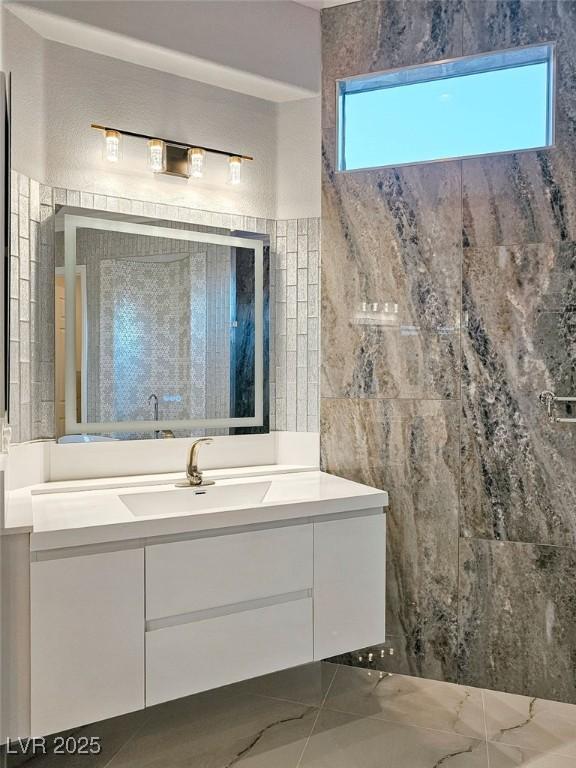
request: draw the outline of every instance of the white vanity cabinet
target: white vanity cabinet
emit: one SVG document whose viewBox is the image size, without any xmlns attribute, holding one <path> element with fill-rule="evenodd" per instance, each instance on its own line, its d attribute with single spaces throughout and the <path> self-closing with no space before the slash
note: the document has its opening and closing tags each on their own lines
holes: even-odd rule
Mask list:
<svg viewBox="0 0 576 768">
<path fill-rule="evenodd" d="M 313 516 L 295 520 L 208 531 L 169 539 L 147 538 L 131 549 L 75 556 L 74 549 L 32 563 L 32 731 L 36 736 L 84 724 L 144 707 L 384 641 L 385 519 L 382 509 L 373 508 L 346 515 Z"/>
<path fill-rule="evenodd" d="M 43 560 L 31 563 L 31 731 L 33 735 L 44 735 L 139 709 L 144 706 L 144 555 L 142 549 L 129 550 Z"/>
<path fill-rule="evenodd" d="M 386 519 L 384 513 L 322 522 L 314 524 L 314 658 L 319 660 L 342 653 L 382 643 L 385 635 L 385 575 Z"/>
<path fill-rule="evenodd" d="M 206 538 L 146 547 L 146 705 L 153 705 L 167 700 L 382 642 L 384 638 L 385 544 L 385 515 L 378 513 Z"/>
</svg>

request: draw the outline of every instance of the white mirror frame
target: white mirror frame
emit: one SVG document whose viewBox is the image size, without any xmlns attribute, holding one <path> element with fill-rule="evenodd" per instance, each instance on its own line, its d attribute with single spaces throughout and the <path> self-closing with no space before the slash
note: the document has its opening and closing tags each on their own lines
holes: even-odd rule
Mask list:
<svg viewBox="0 0 576 768">
<path fill-rule="evenodd" d="M 65 258 L 65 434 L 132 432 L 202 428 L 221 428 L 263 426 L 263 328 L 264 324 L 263 247 L 263 240 L 199 232 L 104 219 L 64 214 Z M 84 228 L 160 237 L 193 242 L 247 248 L 254 251 L 255 285 L 255 411 L 252 417 L 171 420 L 152 420 L 109 422 L 78 422 L 76 413 L 77 391 L 75 354 L 76 346 L 76 233 L 79 228 Z"/>
</svg>

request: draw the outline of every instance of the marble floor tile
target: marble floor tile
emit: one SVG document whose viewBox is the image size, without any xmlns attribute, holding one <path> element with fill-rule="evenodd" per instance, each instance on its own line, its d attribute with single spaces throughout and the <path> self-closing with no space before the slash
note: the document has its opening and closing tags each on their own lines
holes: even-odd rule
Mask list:
<svg viewBox="0 0 576 768">
<path fill-rule="evenodd" d="M 333 681 L 337 668 L 335 664 L 320 662 L 313 663 L 274 673 L 250 680 L 239 684 L 244 692 L 279 699 L 312 706 L 320 706 L 324 699 Z"/>
<path fill-rule="evenodd" d="M 150 716 L 149 710 L 143 710 L 99 722 L 47 737 L 46 742 L 46 754 L 42 754 L 38 749 L 34 755 L 25 753 L 20 755 L 7 754 L 4 748 L 0 748 L 0 765 L 4 768 L 18 768 L 25 765 L 34 768 L 80 768 L 85 765 L 91 768 L 105 768 L 120 749 L 140 730 L 144 727 Z M 60 743 L 54 740 L 59 736 L 73 736 L 77 741 L 82 738 L 98 737 L 101 748 L 100 754 L 62 754 L 54 752 L 56 745 L 60 750 Z M 11 749 L 16 749 L 15 745 L 11 745 Z"/>
<path fill-rule="evenodd" d="M 212 691 L 154 707 L 145 727 L 119 751 L 110 764 L 110 768 L 212 768 L 226 768 L 238 764 L 246 768 L 295 768 L 300 757 L 317 715 L 317 709 L 300 704 L 245 694 L 234 694 Z"/>
<path fill-rule="evenodd" d="M 323 707 L 347 713 L 367 715 L 396 723 L 446 731 L 480 739 L 485 739 L 485 728 L 482 693 L 481 689 L 469 688 L 449 683 L 401 675 L 382 673 L 364 669 L 340 666 Z"/>
<path fill-rule="evenodd" d="M 487 768 L 486 745 L 484 741 L 467 738 L 461 735 L 400 725 L 368 717 L 322 710 L 302 758 L 299 768 L 438 768 L 442 766 L 448 768 Z"/>
<path fill-rule="evenodd" d="M 522 766 L 529 768 L 576 768 L 576 759 L 561 756 L 556 754 L 548 753 L 539 753 L 519 747 L 489 743 L 488 746 L 488 752 L 490 768 L 516 768 Z"/>
<path fill-rule="evenodd" d="M 576 706 L 400 675 L 393 675 L 327 663 L 315 663 L 166 703 L 147 710 L 96 723 L 70 732 L 74 735 L 100 736 L 103 748 L 101 755 L 91 756 L 49 754 L 53 737 L 48 740 L 48 754 L 31 759 L 21 755 L 8 758 L 0 751 L 0 764 L 6 768 L 19 768 L 25 765 L 55 768 L 79 768 L 83 764 L 103 768 L 229 768 L 238 764 L 246 768 L 469 768 L 576 768 Z M 285 695 L 322 703 L 321 708 L 284 699 Z"/>
<path fill-rule="evenodd" d="M 555 754 L 576 759 L 576 705 L 492 691 L 484 691 L 488 740 L 548 754 Z"/>
</svg>

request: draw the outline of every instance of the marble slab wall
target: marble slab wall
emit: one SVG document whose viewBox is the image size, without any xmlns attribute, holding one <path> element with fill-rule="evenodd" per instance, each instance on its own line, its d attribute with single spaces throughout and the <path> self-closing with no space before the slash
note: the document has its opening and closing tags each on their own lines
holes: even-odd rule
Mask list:
<svg viewBox="0 0 576 768">
<path fill-rule="evenodd" d="M 574 597 L 576 542 L 576 425 L 550 425 L 536 396 L 545 389 L 576 396 L 576 83 L 576 3 L 569 0 L 429 0 L 362 1 L 323 11 L 323 228 L 321 414 L 323 468 L 389 490 L 391 502 L 388 516 L 387 637 L 383 646 L 346 655 L 344 662 L 576 703 L 576 601 Z M 546 150 L 409 167 L 338 174 L 334 171 L 336 78 L 545 41 L 557 42 L 556 145 Z M 363 303 L 398 303 L 397 324 L 392 327 L 358 325 L 353 321 Z"/>
<path fill-rule="evenodd" d="M 214 228 L 268 235 L 270 247 L 270 430 L 319 431 L 320 267 L 320 223 L 318 217 L 284 220 L 273 220 L 228 214 L 47 186 L 13 170 L 11 174 L 10 399 L 10 421 L 13 442 L 17 443 L 40 438 L 53 438 L 55 433 L 54 392 L 54 275 L 55 261 L 54 212 L 61 205 L 132 215 L 161 221 L 164 226 Z"/>
</svg>

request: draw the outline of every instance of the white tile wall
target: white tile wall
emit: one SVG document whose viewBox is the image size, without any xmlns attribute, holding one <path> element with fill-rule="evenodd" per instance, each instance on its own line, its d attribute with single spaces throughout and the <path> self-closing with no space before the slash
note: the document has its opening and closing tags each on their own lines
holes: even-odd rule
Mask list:
<svg viewBox="0 0 576 768">
<path fill-rule="evenodd" d="M 271 360 L 271 381 L 274 398 L 275 430 L 319 431 L 318 383 L 319 379 L 319 255 L 320 239 L 318 218 L 276 221 L 276 237 L 272 245 L 274 269 L 271 273 L 275 282 L 273 294 L 274 298 L 274 326 L 275 353 Z"/>
<path fill-rule="evenodd" d="M 21 442 L 45 435 L 53 435 L 53 330 L 42 325 L 51 319 L 43 315 L 41 310 L 48 308 L 52 315 L 53 328 L 53 299 L 49 303 L 47 298 L 53 296 L 46 278 L 50 271 L 52 211 L 52 191 L 23 175 L 12 172 L 11 183 L 11 273 L 10 300 L 10 351 L 11 355 L 10 376 L 11 423 L 14 442 Z M 49 382 L 42 383 L 42 374 L 47 376 Z M 43 363 L 52 364 L 47 369 Z M 47 291 L 43 296 L 43 286 Z"/>
<path fill-rule="evenodd" d="M 54 437 L 54 205 L 64 204 L 162 219 L 174 222 L 263 233 L 270 236 L 270 425 L 274 430 L 319 431 L 319 332 L 320 230 L 318 218 L 273 221 L 107 196 L 46 186 L 13 171 L 11 181 L 10 392 L 13 442 L 21 442 L 41 437 Z"/>
</svg>

